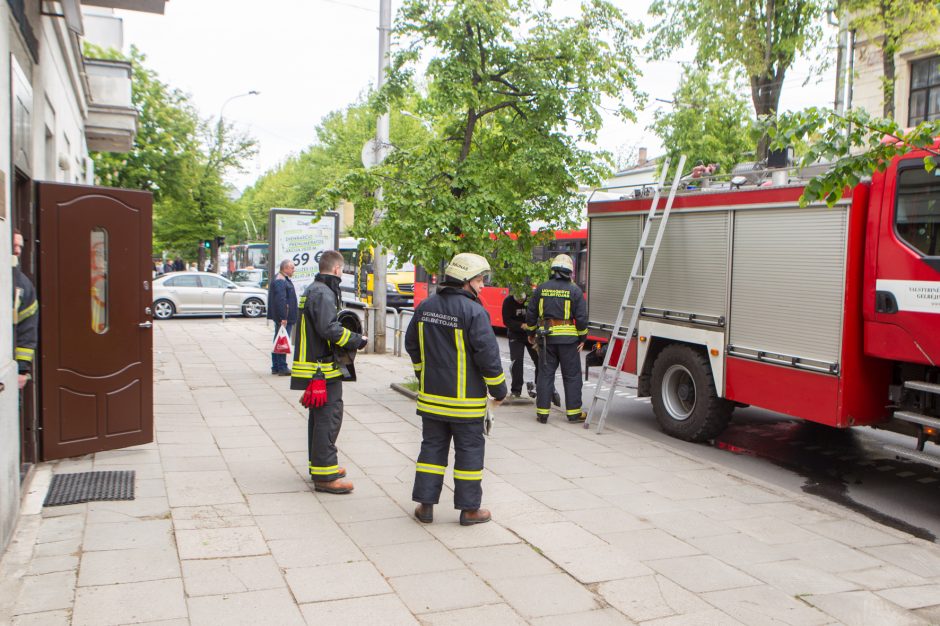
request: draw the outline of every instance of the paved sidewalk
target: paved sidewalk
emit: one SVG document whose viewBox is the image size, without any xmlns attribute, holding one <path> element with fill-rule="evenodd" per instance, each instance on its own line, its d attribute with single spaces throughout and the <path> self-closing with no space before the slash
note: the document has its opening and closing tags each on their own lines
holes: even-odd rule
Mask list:
<svg viewBox="0 0 940 626">
<path fill-rule="evenodd" d="M 432 526 L 412 520 L 411 486 L 421 430 L 411 401 L 388 389 L 412 372 L 407 358 L 367 355 L 356 362 L 361 381 L 344 387 L 346 418 L 339 441 L 340 457 L 357 489 L 347 496 L 314 493 L 306 476 L 306 424 L 298 393 L 269 372 L 270 328 L 258 320 L 163 321 L 155 326 L 155 444 L 41 465 L 32 484 L 14 539 L 0 564 L 0 624 L 478 624 L 940 624 L 940 546 L 921 541 L 810 496 L 781 490 L 670 451 L 643 438 L 611 430 L 601 436 L 566 424 L 557 412 L 546 426 L 535 423 L 530 406 L 499 409 L 495 433 L 487 442 L 484 502 L 494 513 L 494 523 L 461 528 L 446 489 Z M 40 508 L 51 474 L 94 469 L 135 469 L 137 500 Z"/>
</svg>

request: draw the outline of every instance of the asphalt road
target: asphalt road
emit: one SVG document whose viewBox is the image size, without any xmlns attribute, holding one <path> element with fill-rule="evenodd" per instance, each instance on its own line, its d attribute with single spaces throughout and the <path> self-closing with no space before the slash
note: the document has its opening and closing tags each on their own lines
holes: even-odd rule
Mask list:
<svg viewBox="0 0 940 626">
<path fill-rule="evenodd" d="M 712 443 L 693 444 L 669 437 L 660 430 L 648 398 L 637 398 L 635 389 L 625 385 L 618 388 L 607 418 L 608 425 L 649 438 L 686 455 L 715 463 L 784 488 L 816 495 L 887 525 L 929 541 L 940 542 L 940 473 L 925 465 L 898 460 L 881 450 L 885 443 L 894 443 L 913 448 L 913 439 L 887 432 L 866 428 L 842 430 L 822 426 L 755 408 L 737 409 L 729 427 Z M 596 377 L 597 368 L 584 388 L 584 407 L 588 408 Z M 509 366 L 508 341 L 501 335 L 499 339 L 507 376 Z M 531 381 L 535 370 L 527 359 L 526 379 Z M 556 374 L 556 388 L 562 390 L 560 375 Z"/>
</svg>

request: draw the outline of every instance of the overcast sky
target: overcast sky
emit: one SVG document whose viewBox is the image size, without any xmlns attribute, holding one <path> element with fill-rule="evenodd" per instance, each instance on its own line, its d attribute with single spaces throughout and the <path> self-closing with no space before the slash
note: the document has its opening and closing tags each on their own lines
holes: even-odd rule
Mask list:
<svg viewBox="0 0 940 626">
<path fill-rule="evenodd" d="M 233 99 L 224 107 L 225 118 L 258 139 L 259 151 L 246 173 L 228 177 L 240 189 L 252 183 L 259 175 L 313 143 L 315 128 L 322 117 L 353 102 L 376 78 L 378 67 L 378 0 L 168 0 L 164 16 L 118 11 L 124 22 L 125 47 L 135 44 L 148 58 L 148 64 L 165 82 L 188 93 L 203 116 L 217 118 L 224 103 L 233 96 L 257 89 L 261 95 Z M 661 147 L 658 139 L 647 128 L 657 108 L 670 106 L 654 99 L 669 99 L 679 79 L 681 68 L 679 62 L 691 58 L 691 51 L 677 53 L 670 61 L 640 64 L 644 74 L 639 86 L 651 97 L 637 124 L 623 124 L 610 115 L 600 136 L 598 147 L 615 151 L 621 146 L 647 146 L 653 157 Z M 781 109 L 832 104 L 834 81 L 831 69 L 811 86 L 801 86 L 812 70 L 805 60 L 789 71 L 785 84 Z M 648 0 L 615 0 L 635 19 L 644 19 Z M 570 13 L 580 4 L 575 0 L 555 0 L 556 11 Z M 393 12 L 400 6 L 400 0 L 393 0 Z"/>
</svg>

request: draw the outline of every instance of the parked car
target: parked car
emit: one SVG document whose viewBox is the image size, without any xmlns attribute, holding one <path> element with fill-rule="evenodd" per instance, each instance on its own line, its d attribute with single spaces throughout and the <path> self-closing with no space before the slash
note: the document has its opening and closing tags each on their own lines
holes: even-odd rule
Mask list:
<svg viewBox="0 0 940 626">
<path fill-rule="evenodd" d="M 243 269 L 235 270 L 229 278 L 233 282 L 241 286 L 252 287 L 257 287 L 266 289 L 268 286 L 268 270 L 261 268 L 255 269 Z"/>
<path fill-rule="evenodd" d="M 187 271 L 167 273 L 153 280 L 153 316 L 157 319 L 168 319 L 176 315 L 223 313 L 223 294 L 225 314 L 241 314 L 247 317 L 256 318 L 265 314 L 267 302 L 267 291 L 261 288 L 240 286 L 229 280 L 218 275 L 206 272 Z"/>
</svg>

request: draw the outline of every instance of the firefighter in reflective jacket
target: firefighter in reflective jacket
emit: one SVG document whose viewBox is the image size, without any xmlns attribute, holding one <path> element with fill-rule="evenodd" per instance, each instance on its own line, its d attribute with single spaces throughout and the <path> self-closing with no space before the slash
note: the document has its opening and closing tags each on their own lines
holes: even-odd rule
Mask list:
<svg viewBox="0 0 940 626">
<path fill-rule="evenodd" d="M 340 280 L 344 260 L 340 252 L 329 250 L 320 255 L 319 272 L 305 291 L 300 301 L 301 317 L 296 336 L 294 358 L 291 375 L 291 389 L 306 391 L 300 402 L 309 409 L 308 430 L 308 448 L 309 472 L 316 491 L 341 494 L 352 492 L 353 484 L 345 479 L 346 470 L 338 466 L 336 442 L 342 423 L 343 415 L 342 384 L 344 373 L 335 356 L 336 350 L 354 350 L 364 348 L 368 338 L 344 328 L 336 318 L 341 303 Z"/>
<path fill-rule="evenodd" d="M 423 523 L 433 522 L 433 505 L 438 503 L 447 465 L 451 438 L 455 448 L 454 483 L 454 507 L 461 510 L 460 525 L 485 523 L 491 519 L 489 511 L 481 508 L 484 453 L 484 419 L 487 409 L 487 391 L 496 407 L 506 397 L 507 391 L 498 345 L 487 313 L 477 298 L 490 270 L 488 262 L 477 254 L 462 253 L 455 256 L 445 270 L 441 288 L 418 306 L 406 332 L 405 345 L 420 383 L 416 413 L 423 418 L 423 439 L 417 463 L 412 500 L 420 504 L 415 511 L 416 518 Z"/>
<path fill-rule="evenodd" d="M 587 313 L 583 293 L 579 287 L 571 281 L 573 262 L 569 255 L 561 254 L 554 258 L 551 265 L 552 277 L 536 288 L 529 302 L 525 323 L 530 327 L 530 337 L 540 345 L 540 364 L 537 383 L 536 417 L 539 422 L 546 423 L 549 414 L 556 368 L 561 365 L 567 418 L 572 423 L 582 422 L 587 418 L 581 407 L 581 394 L 582 390 L 580 352 L 587 335 Z"/>
<path fill-rule="evenodd" d="M 39 307 L 34 287 L 32 283 L 18 267 L 18 262 L 23 248 L 24 240 L 22 234 L 16 229 L 13 238 L 14 264 L 13 269 L 14 302 L 13 321 L 15 329 L 15 358 L 18 368 L 18 388 L 23 389 L 32 375 L 33 363 L 38 340 L 38 316 Z"/>
</svg>

